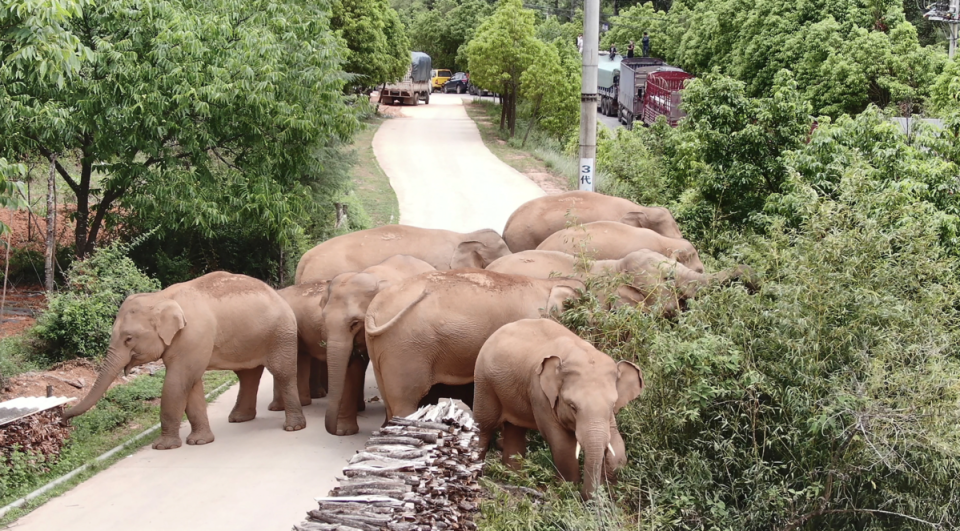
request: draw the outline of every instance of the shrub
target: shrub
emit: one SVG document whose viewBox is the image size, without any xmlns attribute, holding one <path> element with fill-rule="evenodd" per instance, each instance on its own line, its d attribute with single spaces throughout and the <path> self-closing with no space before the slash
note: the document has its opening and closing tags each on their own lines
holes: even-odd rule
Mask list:
<svg viewBox="0 0 960 531">
<path fill-rule="evenodd" d="M 628 463 L 613 494 L 618 503 L 649 529 L 810 529 L 855 530 L 953 528 L 960 525 L 960 407 L 960 285 L 957 260 L 942 238 L 942 211 L 925 199 L 925 187 L 899 186 L 856 164 L 843 171 L 827 196 L 796 175 L 785 200 L 798 206 L 796 226 L 773 217 L 763 236 L 744 237 L 724 261 L 747 262 L 760 273 L 764 286 L 756 296 L 739 287 L 707 289 L 675 323 L 629 309 L 608 313 L 590 296 L 563 315 L 567 325 L 616 359 L 629 359 L 642 367 L 648 386 L 642 397 L 622 410 L 617 420 L 627 445 Z M 500 517 L 499 509 L 487 507 L 492 519 Z"/>
<path fill-rule="evenodd" d="M 96 358 L 105 353 L 116 314 L 124 299 L 131 294 L 156 291 L 160 288 L 159 282 L 146 276 L 126 255 L 139 241 L 128 244 L 117 242 L 99 250 L 86 260 L 74 262 L 66 272 L 67 284 L 65 290 L 52 297 L 46 310 L 38 319 L 34 332 L 46 357 L 51 361 L 58 361 L 75 357 Z"/>
</svg>

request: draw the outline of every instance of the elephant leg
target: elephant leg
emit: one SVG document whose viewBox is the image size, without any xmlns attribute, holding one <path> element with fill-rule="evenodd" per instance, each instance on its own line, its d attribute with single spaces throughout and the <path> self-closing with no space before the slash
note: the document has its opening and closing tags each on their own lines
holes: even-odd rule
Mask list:
<svg viewBox="0 0 960 531">
<path fill-rule="evenodd" d="M 327 395 L 328 385 L 328 374 L 326 362 L 314 358 L 310 360 L 309 381 L 309 391 L 311 398 L 322 398 Z"/>
<path fill-rule="evenodd" d="M 493 434 L 500 423 L 502 412 L 502 405 L 494 389 L 483 377 L 475 381 L 476 391 L 475 395 L 474 416 L 480 431 L 479 445 L 481 462 L 485 459 Z"/>
<path fill-rule="evenodd" d="M 548 426 L 547 429 L 542 429 L 541 432 L 550 447 L 553 460 L 559 476 L 563 480 L 576 483 L 581 481 L 579 458 L 576 454 L 577 439 L 575 435 L 558 426 Z"/>
<path fill-rule="evenodd" d="M 210 428 L 207 412 L 207 403 L 204 394 L 203 377 L 197 379 L 190 391 L 186 405 L 186 412 L 191 428 L 191 432 L 186 439 L 187 445 L 201 445 L 213 442 L 215 438 Z"/>
<path fill-rule="evenodd" d="M 357 399 L 357 412 L 365 411 L 365 402 L 364 398 L 365 382 L 366 370 L 369 364 L 369 358 L 365 356 L 361 356 L 361 367 L 357 386 L 358 392 L 356 393 Z M 349 374 L 349 367 L 348 372 Z"/>
<path fill-rule="evenodd" d="M 515 456 L 525 457 L 526 453 L 527 443 L 526 437 L 527 429 L 512 424 L 508 422 L 504 422 L 501 429 L 503 441 L 503 446 L 502 459 L 503 463 L 512 469 L 518 470 L 520 465 Z"/>
<path fill-rule="evenodd" d="M 298 351 L 297 362 L 297 383 L 299 402 L 303 407 L 312 404 L 312 399 L 310 395 L 309 380 L 313 358 L 307 354 Z M 273 395 L 273 400 L 268 406 L 268 410 L 273 411 L 281 411 L 285 409 L 282 393 L 282 388 L 279 384 L 276 378 L 274 378 Z"/>
<path fill-rule="evenodd" d="M 183 444 L 179 434 L 182 418 L 186 408 L 189 390 L 195 382 L 185 382 L 186 378 L 179 371 L 167 373 L 163 385 L 161 397 L 161 435 L 152 447 L 158 450 L 173 449 L 179 447 Z"/>
<path fill-rule="evenodd" d="M 256 418 L 256 404 L 258 388 L 264 367 L 260 366 L 255 368 L 235 371 L 239 379 L 240 386 L 236 403 L 228 418 L 228 422 L 245 422 Z"/>
<path fill-rule="evenodd" d="M 431 367 L 417 360 L 403 359 L 403 355 L 395 355 L 390 359 L 383 359 L 387 356 L 381 357 L 379 364 L 380 373 L 378 377 L 378 383 L 382 383 L 380 390 L 384 400 L 388 415 L 384 424 L 394 416 L 406 416 L 415 412 L 421 399 L 428 394 L 433 383 Z"/>
<path fill-rule="evenodd" d="M 349 360 L 337 423 L 337 435 L 351 435 L 359 432 L 359 427 L 357 419 L 358 406 L 363 400 L 363 393 L 364 375 L 368 361 L 355 356 Z"/>
<path fill-rule="evenodd" d="M 278 344 L 267 360 L 267 369 L 273 374 L 276 384 L 280 389 L 284 405 L 285 414 L 284 431 L 296 431 L 306 427 L 306 420 L 303 414 L 297 384 L 297 351 L 295 338 L 291 341 Z"/>
</svg>

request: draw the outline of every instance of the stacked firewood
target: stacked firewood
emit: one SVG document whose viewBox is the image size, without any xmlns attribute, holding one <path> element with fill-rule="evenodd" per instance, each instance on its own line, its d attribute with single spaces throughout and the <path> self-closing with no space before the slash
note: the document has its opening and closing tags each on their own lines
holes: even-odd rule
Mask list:
<svg viewBox="0 0 960 531">
<path fill-rule="evenodd" d="M 479 458 L 478 431 L 469 409 L 459 401 L 444 399 L 439 404 L 427 406 L 404 418 L 394 417 L 386 426 L 374 432 L 364 449 L 351 458 L 337 486 L 326 497 L 318 498 L 319 508 L 308 512 L 308 520 L 293 527 L 295 531 L 413 531 L 437 529 L 462 530 L 477 529 L 472 519 L 477 510 L 482 491 L 477 481 L 482 465 Z"/>
<path fill-rule="evenodd" d="M 63 407 L 59 406 L 30 415 L 0 426 L 0 463 L 9 458 L 11 453 L 14 449 L 36 455 L 41 454 L 47 457 L 57 457 L 69 434 L 69 428 L 65 426 L 61 422 Z"/>
</svg>

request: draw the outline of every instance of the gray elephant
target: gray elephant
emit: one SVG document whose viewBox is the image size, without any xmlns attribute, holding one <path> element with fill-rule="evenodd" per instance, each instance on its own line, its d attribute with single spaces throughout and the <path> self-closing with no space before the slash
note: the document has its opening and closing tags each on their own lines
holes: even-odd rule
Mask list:
<svg viewBox="0 0 960 531">
<path fill-rule="evenodd" d="M 664 316 L 671 317 L 684 308 L 686 301 L 695 297 L 699 290 L 710 285 L 726 285 L 740 279 L 750 292 L 757 290 L 757 282 L 751 268 L 742 265 L 716 274 L 699 273 L 670 258 L 648 248 L 632 252 L 618 260 L 600 260 L 584 263 L 576 257 L 562 252 L 537 250 L 521 252 L 502 257 L 487 267 L 489 271 L 530 276 L 536 278 L 549 278 L 553 275 L 576 277 L 584 280 L 601 276 L 622 276 L 624 283 L 609 287 L 616 290 L 615 307 L 626 305 L 642 306 L 648 309 L 658 307 Z M 601 286 L 600 298 L 604 300 L 614 292 L 602 289 L 608 286 Z"/>
<path fill-rule="evenodd" d="M 329 370 L 329 401 L 325 419 L 325 427 L 329 433 L 337 435 L 350 435 L 358 432 L 357 411 L 352 405 L 362 401 L 364 374 L 366 367 L 365 316 L 369 304 L 380 291 L 407 278 L 435 270 L 431 265 L 424 261 L 407 255 L 397 255 L 357 273 L 343 273 L 334 277 L 322 302 L 322 325 L 326 333 L 327 347 L 327 363 Z"/>
<path fill-rule="evenodd" d="M 290 307 L 296 316 L 298 335 L 298 356 L 297 367 L 298 389 L 301 405 L 306 406 L 312 404 L 312 398 L 321 398 L 326 395 L 327 379 L 327 350 L 325 346 L 325 332 L 321 316 L 322 310 L 321 303 L 327 292 L 330 281 L 319 281 L 291 286 L 277 291 L 278 293 Z M 274 401 L 269 406 L 270 411 L 284 409 L 282 397 L 277 391 L 279 386 L 274 385 Z M 317 371 L 316 376 L 319 386 L 313 393 L 310 387 L 310 377 L 313 370 Z"/>
<path fill-rule="evenodd" d="M 575 483 L 581 480 L 579 457 L 581 446 L 584 452 L 583 495 L 589 497 L 603 478 L 613 479 L 615 470 L 625 464 L 625 449 L 616 424 L 616 413 L 640 394 L 644 386 L 642 372 L 633 364 L 626 361 L 616 362 L 558 323 L 545 319 L 527 319 L 508 324 L 496 331 L 484 344 L 476 360 L 474 415 L 480 429 L 481 460 L 483 460 L 495 430 L 500 428 L 503 436 L 503 462 L 516 469 L 517 464 L 513 455 L 525 455 L 527 430 L 538 430 L 550 447 L 554 463 L 561 478 Z"/>
<path fill-rule="evenodd" d="M 558 251 L 577 256 L 582 255 L 595 260 L 619 259 L 636 250 L 649 249 L 676 260 L 696 272 L 703 273 L 704 267 L 697 251 L 690 242 L 684 239 L 669 238 L 649 229 L 635 227 L 615 222 L 600 221 L 563 229 L 551 235 L 538 246 L 536 250 L 547 250 Z"/>
<path fill-rule="evenodd" d="M 404 254 L 423 260 L 438 270 L 445 270 L 466 267 L 483 268 L 494 260 L 510 252 L 500 235 L 492 230 L 486 229 L 464 234 L 445 230 L 431 229 L 402 225 L 387 225 L 371 229 L 359 231 L 332 238 L 318 245 L 303 255 L 298 265 L 295 280 L 296 284 L 331 279 L 341 273 L 363 270 L 395 255 Z"/>
<path fill-rule="evenodd" d="M 678 226 L 670 211 L 662 207 L 647 207 L 636 204 L 626 199 L 587 191 L 572 191 L 561 194 L 541 197 L 529 201 L 520 206 L 509 218 L 503 232 L 503 237 L 512 253 L 535 249 L 550 235 L 565 228 L 570 224 L 580 224 L 602 221 L 620 222 L 634 227 L 650 229 L 664 236 L 672 238 L 683 238 Z"/>
<path fill-rule="evenodd" d="M 381 394 L 384 399 L 388 419 L 413 413 L 419 402 L 435 384 L 464 385 L 473 382 L 473 373 L 476 357 L 487 338 L 502 325 L 521 319 L 540 317 L 543 313 L 561 311 L 564 300 L 577 296 L 577 290 L 583 290 L 583 283 L 573 279 L 536 279 L 475 269 L 461 269 L 421 274 L 381 291 L 369 305 L 365 319 L 366 344 Z"/>
<path fill-rule="evenodd" d="M 121 305 L 114 325 L 106 358 L 92 389 L 77 405 L 63 413 L 67 419 L 84 413 L 98 401 L 120 372 L 162 358 L 166 369 L 161 398 L 161 434 L 153 449 L 169 449 L 181 446 L 179 431 L 184 410 L 192 427 L 187 444 L 205 444 L 214 441 L 207 416 L 202 377 L 205 370 L 234 370 L 240 379 L 240 390 L 236 404 L 229 416 L 230 422 L 243 422 L 256 417 L 256 398 L 261 374 L 265 365 L 276 378 L 287 406 L 284 429 L 290 431 L 302 429 L 306 424 L 298 398 L 296 374 L 297 368 L 297 322 L 292 310 L 274 290 L 261 281 L 250 277 L 222 272 L 214 272 L 190 281 L 173 285 L 159 292 L 131 295 Z"/>
</svg>

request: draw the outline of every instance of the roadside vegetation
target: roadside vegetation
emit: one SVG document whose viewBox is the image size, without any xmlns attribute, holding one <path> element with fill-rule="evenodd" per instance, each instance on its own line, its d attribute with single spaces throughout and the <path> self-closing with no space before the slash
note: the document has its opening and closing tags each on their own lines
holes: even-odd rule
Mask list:
<svg viewBox="0 0 960 531">
<path fill-rule="evenodd" d="M 53 242 L 57 277 L 33 328 L 0 340 L 0 391 L 14 378 L 80 360 L 95 365 L 102 360 L 119 305 L 131 293 L 150 292 L 218 270 L 247 274 L 280 288 L 290 283 L 300 255 L 316 243 L 340 233 L 366 228 L 396 217 L 396 199 L 372 157 L 370 142 L 379 122 L 362 90 L 403 76 L 409 61 L 410 44 L 398 14 L 385 2 L 361 0 L 305 4 L 283 0 L 257 2 L 154 0 L 117 0 L 108 2 L 0 0 L 0 183 L 0 207 L 26 209 L 24 180 L 32 179 L 34 215 L 45 216 L 45 208 L 35 205 L 38 185 L 46 195 L 48 174 L 58 203 L 59 229 L 66 225 L 71 236 Z M 52 456 L 10 448 L 0 448 L 0 506 L 68 472 L 156 423 L 163 371 L 116 384 L 92 411 L 73 419 L 63 450 Z M 43 247 L 11 248 L 4 283 L 42 291 L 44 264 Z M 6 523 L 149 442 L 150 436 L 5 518 Z M 207 372 L 203 382 L 208 393 L 236 380 L 233 372 Z M 348 222 L 337 224 L 337 204 L 347 205 Z"/>
<path fill-rule="evenodd" d="M 534 434 L 521 473 L 507 471 L 491 451 L 486 480 L 492 497 L 482 508 L 481 529 L 526 529 L 948 529 L 960 526 L 960 387 L 958 241 L 960 169 L 960 102 L 957 62 L 946 60 L 944 41 L 909 3 L 860 6 L 821 2 L 814 7 L 788 2 L 710 3 L 678 0 L 640 4 L 601 2 L 612 28 L 602 36 L 602 49 L 640 41 L 643 30 L 652 33 L 652 54 L 697 75 L 682 94 L 687 118 L 675 129 L 661 122 L 651 127 L 598 132 L 598 191 L 670 209 L 711 270 L 747 263 L 763 280 L 758 295 L 739 287 L 711 289 L 676 320 L 663 320 L 632 309 L 605 311 L 601 302 L 587 294 L 563 315 L 564 324 L 611 356 L 636 362 L 645 372 L 646 391 L 617 415 L 629 456 L 618 482 L 588 504 L 580 501 L 574 486 L 557 483 L 548 447 Z M 555 90 L 578 108 L 578 87 L 562 88 L 580 73 L 534 55 L 558 38 L 559 49 L 574 42 L 582 24 L 579 13 L 539 4 L 504 2 L 458 46 L 458 67 L 468 69 L 475 84 L 507 95 L 502 106 L 479 102 L 467 107 L 492 152 L 518 169 L 533 158 L 561 175 L 575 172 L 579 116 L 555 101 L 551 117 L 538 108 L 542 90 Z M 940 117 L 943 127 L 923 123 L 907 136 L 891 117 Z M 430 8 L 396 2 L 403 11 Z"/>
</svg>

